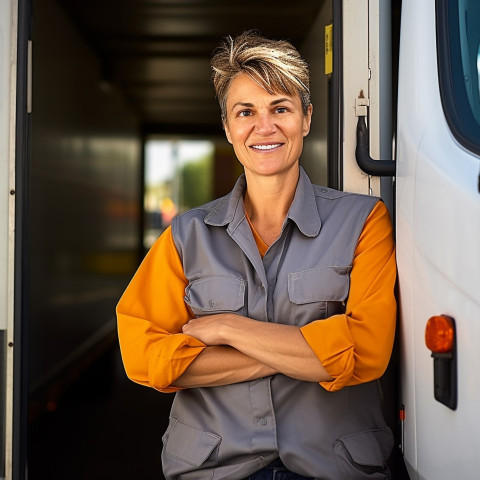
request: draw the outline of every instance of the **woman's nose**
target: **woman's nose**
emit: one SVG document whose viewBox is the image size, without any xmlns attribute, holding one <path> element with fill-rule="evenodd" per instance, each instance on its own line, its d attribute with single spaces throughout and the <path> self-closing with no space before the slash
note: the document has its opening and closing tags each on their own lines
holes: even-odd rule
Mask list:
<svg viewBox="0 0 480 480">
<path fill-rule="evenodd" d="M 270 135 L 276 131 L 276 125 L 274 119 L 271 114 L 265 113 L 267 114 L 261 114 L 257 116 L 255 128 L 256 132 L 261 135 Z"/>
</svg>

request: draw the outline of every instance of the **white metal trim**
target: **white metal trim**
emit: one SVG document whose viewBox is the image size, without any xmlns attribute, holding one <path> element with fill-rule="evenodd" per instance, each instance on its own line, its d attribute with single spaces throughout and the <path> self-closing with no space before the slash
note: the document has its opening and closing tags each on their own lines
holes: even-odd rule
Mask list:
<svg viewBox="0 0 480 480">
<path fill-rule="evenodd" d="M 341 47 L 343 52 L 343 94 L 344 104 L 343 127 L 343 190 L 367 194 L 380 195 L 380 179 L 371 177 L 360 170 L 356 162 L 355 154 L 356 142 L 356 128 L 358 119 L 356 115 L 356 100 L 363 95 L 368 99 L 369 91 L 369 0 L 343 0 L 343 43 Z"/>
<path fill-rule="evenodd" d="M 12 480 L 13 454 L 13 365 L 14 350 L 13 346 L 14 330 L 14 265 L 15 243 L 15 170 L 16 148 L 16 116 L 17 82 L 17 59 L 18 37 L 18 0 L 11 0 L 10 74 L 10 90 L 9 107 L 10 111 L 9 134 L 9 189 L 11 193 L 9 197 L 8 222 L 8 253 L 7 276 L 7 340 L 6 363 L 6 396 L 5 401 L 6 417 L 5 448 L 5 480 Z"/>
</svg>

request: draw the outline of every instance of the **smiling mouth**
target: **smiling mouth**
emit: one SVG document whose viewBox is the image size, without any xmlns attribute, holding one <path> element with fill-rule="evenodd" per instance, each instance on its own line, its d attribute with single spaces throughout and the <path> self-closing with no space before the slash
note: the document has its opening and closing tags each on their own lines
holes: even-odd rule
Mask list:
<svg viewBox="0 0 480 480">
<path fill-rule="evenodd" d="M 278 143 L 274 144 L 270 144 L 266 145 L 267 144 L 251 145 L 250 149 L 251 148 L 252 148 L 256 150 L 260 150 L 265 151 L 272 150 L 282 145 L 282 143 Z"/>
</svg>

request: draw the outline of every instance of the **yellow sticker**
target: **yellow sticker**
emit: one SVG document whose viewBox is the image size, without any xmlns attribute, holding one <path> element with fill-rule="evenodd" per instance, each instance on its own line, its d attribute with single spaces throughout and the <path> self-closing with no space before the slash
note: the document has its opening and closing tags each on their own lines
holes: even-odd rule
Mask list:
<svg viewBox="0 0 480 480">
<path fill-rule="evenodd" d="M 327 75 L 332 74 L 333 70 L 333 26 L 334 25 L 330 24 L 325 26 L 325 74 Z"/>
</svg>

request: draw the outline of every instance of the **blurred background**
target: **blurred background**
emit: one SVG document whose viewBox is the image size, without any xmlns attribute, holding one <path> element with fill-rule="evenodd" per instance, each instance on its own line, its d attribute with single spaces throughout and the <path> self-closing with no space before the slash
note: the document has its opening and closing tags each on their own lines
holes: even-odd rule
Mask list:
<svg viewBox="0 0 480 480">
<path fill-rule="evenodd" d="M 36 0 L 32 3 L 31 36 L 33 43 L 33 101 L 28 162 L 25 167 L 27 188 L 24 256 L 27 273 L 22 295 L 23 329 L 28 338 L 28 348 L 23 348 L 29 394 L 26 423 L 28 479 L 161 479 L 160 450 L 172 397 L 134 384 L 125 377 L 118 348 L 114 310 L 118 300 L 148 248 L 176 214 L 229 192 L 241 170 L 221 128 L 219 109 L 210 80 L 209 58 L 222 37 L 254 28 L 266 36 L 290 40 L 311 64 L 314 118 L 301 161 L 314 182 L 327 185 L 327 111 L 329 79 L 324 72 L 324 28 L 332 19 L 332 0 L 262 1 L 227 2 L 219 0 Z"/>
</svg>

